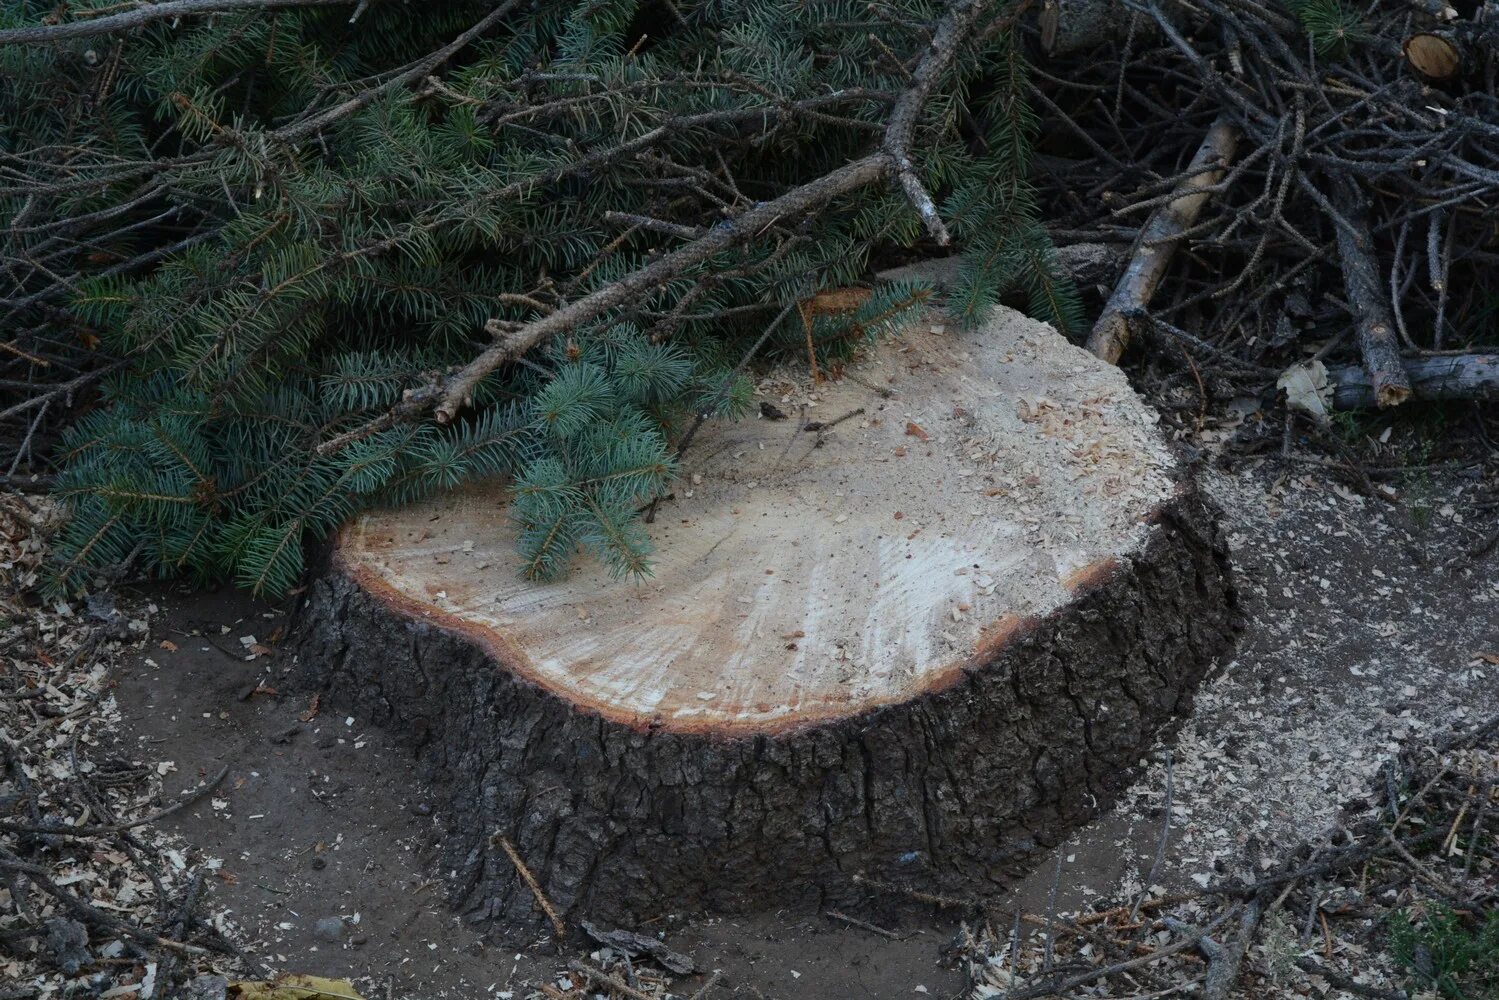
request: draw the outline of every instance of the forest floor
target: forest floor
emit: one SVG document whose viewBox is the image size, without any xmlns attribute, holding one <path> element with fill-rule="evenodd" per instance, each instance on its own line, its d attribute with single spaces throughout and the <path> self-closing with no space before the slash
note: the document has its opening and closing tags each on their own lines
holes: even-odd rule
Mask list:
<svg viewBox="0 0 1499 1000">
<path fill-rule="evenodd" d="M 989 912 L 1066 910 L 1146 891 L 1151 867 L 1158 894 L 1253 867 L 1328 827 L 1344 803 L 1368 795 L 1378 767 L 1406 742 L 1427 739 L 1499 711 L 1492 652 L 1499 651 L 1499 552 L 1477 552 L 1494 518 L 1468 508 L 1484 484 L 1473 478 L 1417 468 L 1372 497 L 1358 495 L 1319 467 L 1288 466 L 1276 458 L 1253 461 L 1234 472 L 1204 471 L 1206 490 L 1223 508 L 1247 625 L 1236 652 L 1205 685 L 1177 740 L 1143 757 L 1139 778 L 1119 802 L 1065 842 Z M 274 969 L 352 978 L 369 997 L 526 997 L 546 983 L 554 994 L 578 983 L 567 963 L 598 946 L 572 940 L 519 948 L 489 943 L 443 908 L 438 874 L 425 861 L 436 827 L 410 758 L 385 734 L 330 706 L 272 692 L 287 664 L 276 646 L 288 627 L 284 612 L 229 591 L 189 594 L 156 590 L 142 595 L 159 607 L 143 650 L 123 658 L 116 673 L 121 754 L 177 765 L 163 780 L 166 797 L 227 766 L 228 776 L 211 797 L 162 821 L 166 832 L 223 863 L 208 903 L 243 931 L 245 947 Z M 748 919 L 711 919 L 668 913 L 648 927 L 704 969 L 724 971 L 712 996 L 870 998 L 967 995 L 967 980 L 953 947 L 956 918 L 892 927 L 893 938 L 819 915 L 771 913 Z M 688 976 L 672 986 L 678 996 L 692 994 L 701 979 Z M 1164 823 L 1169 763 L 1170 825 Z"/>
</svg>

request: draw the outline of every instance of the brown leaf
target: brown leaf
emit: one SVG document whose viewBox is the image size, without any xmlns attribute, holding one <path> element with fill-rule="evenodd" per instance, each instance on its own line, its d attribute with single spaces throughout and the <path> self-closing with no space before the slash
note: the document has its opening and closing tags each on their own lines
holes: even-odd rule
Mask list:
<svg viewBox="0 0 1499 1000">
<path fill-rule="evenodd" d="M 924 442 L 929 441 L 930 437 L 920 426 L 913 422 L 907 421 L 905 428 L 906 435 L 915 437 Z"/>
<path fill-rule="evenodd" d="M 863 305 L 872 296 L 872 291 L 867 288 L 849 287 L 851 288 L 831 289 L 820 292 L 803 302 L 800 306 L 805 317 L 840 313 L 852 311 Z"/>
<path fill-rule="evenodd" d="M 311 722 L 320 713 L 320 694 L 314 694 L 306 712 L 299 716 L 299 720 L 304 723 Z"/>
<path fill-rule="evenodd" d="M 179 650 L 179 646 L 175 643 L 168 639 L 164 639 L 159 642 L 159 647 L 164 650 L 171 652 L 175 652 Z"/>
</svg>

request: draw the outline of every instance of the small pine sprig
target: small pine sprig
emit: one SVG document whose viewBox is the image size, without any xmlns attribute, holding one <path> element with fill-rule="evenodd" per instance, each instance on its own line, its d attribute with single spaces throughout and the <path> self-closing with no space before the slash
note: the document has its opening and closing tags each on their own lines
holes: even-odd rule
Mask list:
<svg viewBox="0 0 1499 1000">
<path fill-rule="evenodd" d="M 1336 56 L 1346 52 L 1350 45 L 1371 38 L 1364 26 L 1363 19 L 1358 11 L 1347 6 L 1343 0 L 1288 0 L 1289 5 L 1306 32 L 1315 52 L 1323 56 Z"/>
</svg>

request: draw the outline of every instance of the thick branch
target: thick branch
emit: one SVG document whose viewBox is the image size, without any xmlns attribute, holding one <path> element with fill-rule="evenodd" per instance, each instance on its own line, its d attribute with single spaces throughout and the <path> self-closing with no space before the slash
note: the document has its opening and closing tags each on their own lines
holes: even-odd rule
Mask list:
<svg viewBox="0 0 1499 1000">
<path fill-rule="evenodd" d="M 168 0 L 160 3 L 144 4 L 133 9 L 92 19 L 73 21 L 58 24 L 0 30 L 0 44 L 37 44 L 90 36 L 135 28 L 155 21 L 180 17 L 244 10 L 261 10 L 283 7 L 297 7 L 351 5 L 357 0 Z"/>
<path fill-rule="evenodd" d="M 1402 50 L 1409 65 L 1427 78 L 1440 81 L 1452 79 L 1462 73 L 1466 62 L 1464 45 L 1456 33 L 1451 31 L 1423 31 L 1411 35 L 1403 43 Z"/>
<path fill-rule="evenodd" d="M 1409 378 L 1412 393 L 1417 400 L 1476 400 L 1499 401 L 1499 354 L 1465 354 L 1408 359 L 1403 362 Z M 1333 406 L 1340 409 L 1373 408 L 1376 404 L 1376 394 L 1368 373 L 1360 366 L 1351 365 L 1338 368 L 1330 368 L 1328 374 L 1334 388 Z"/>
<path fill-rule="evenodd" d="M 1356 184 L 1347 183 L 1340 190 L 1338 210 L 1343 219 L 1334 219 L 1339 258 L 1349 303 L 1354 313 L 1358 346 L 1379 407 L 1393 406 L 1405 402 L 1411 395 L 1411 384 L 1400 358 L 1398 340 L 1373 255 L 1365 197 Z"/>
<path fill-rule="evenodd" d="M 1192 227 L 1214 187 L 1223 177 L 1236 152 L 1239 134 L 1226 116 L 1220 116 L 1212 124 L 1187 169 L 1187 175 L 1175 188 L 1176 197 L 1156 210 L 1141 233 L 1136 252 L 1094 327 L 1087 343 L 1088 349 L 1110 363 L 1118 363 L 1131 339 L 1130 317 L 1144 308 L 1152 297 L 1185 233 Z"/>
<path fill-rule="evenodd" d="M 512 332 L 503 332 L 492 320 L 486 329 L 497 337 L 495 343 L 458 372 L 447 379 L 435 398 L 414 393 L 407 401 L 418 407 L 434 402 L 438 421 L 447 424 L 467 401 L 474 387 L 488 374 L 555 335 L 573 329 L 669 281 L 724 250 L 747 241 L 783 219 L 791 219 L 887 175 L 888 158 L 877 153 L 847 165 L 717 225 L 701 238 L 546 316 L 533 321 Z"/>
</svg>

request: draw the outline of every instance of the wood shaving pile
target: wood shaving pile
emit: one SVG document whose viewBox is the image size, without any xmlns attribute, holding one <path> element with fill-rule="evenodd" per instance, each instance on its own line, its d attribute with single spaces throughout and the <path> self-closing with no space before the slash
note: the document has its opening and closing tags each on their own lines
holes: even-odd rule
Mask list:
<svg viewBox="0 0 1499 1000">
<path fill-rule="evenodd" d="M 1439 741 L 1415 743 L 1380 770 L 1376 782 L 1320 836 L 1272 859 L 1254 857 L 1243 875 L 1220 877 L 1188 892 L 1169 893 L 1158 884 L 1143 892 L 1099 897 L 1083 912 L 995 914 L 975 928 L 965 925 L 956 944 L 972 983 L 972 1000 L 1029 1000 L 1041 997 L 1128 997 L 1188 994 L 1218 1000 L 1232 996 L 1300 996 L 1389 1000 L 1499 995 L 1499 954 L 1482 954 L 1483 945 L 1499 932 L 1499 788 L 1499 723 L 1499 717 Z M 1480 953 L 1467 960 L 1454 958 L 1465 947 Z"/>
<path fill-rule="evenodd" d="M 220 870 L 219 862 L 161 834 L 146 820 L 173 806 L 161 800 L 161 778 L 178 767 L 172 761 L 143 761 L 121 756 L 115 736 L 119 718 L 108 673 L 122 651 L 141 646 L 154 605 L 122 611 L 106 591 L 77 601 L 43 600 L 35 592 L 54 511 L 13 493 L 0 496 L 0 569 L 4 574 L 4 622 L 0 626 L 0 999 L 123 998 L 138 1000 L 175 996 L 194 979 L 204 1000 L 223 995 L 227 972 L 245 967 L 232 940 L 234 929 L 221 913 L 210 912 L 211 888 Z M 200 787 L 206 794 L 213 776 L 205 776 Z"/>
</svg>

